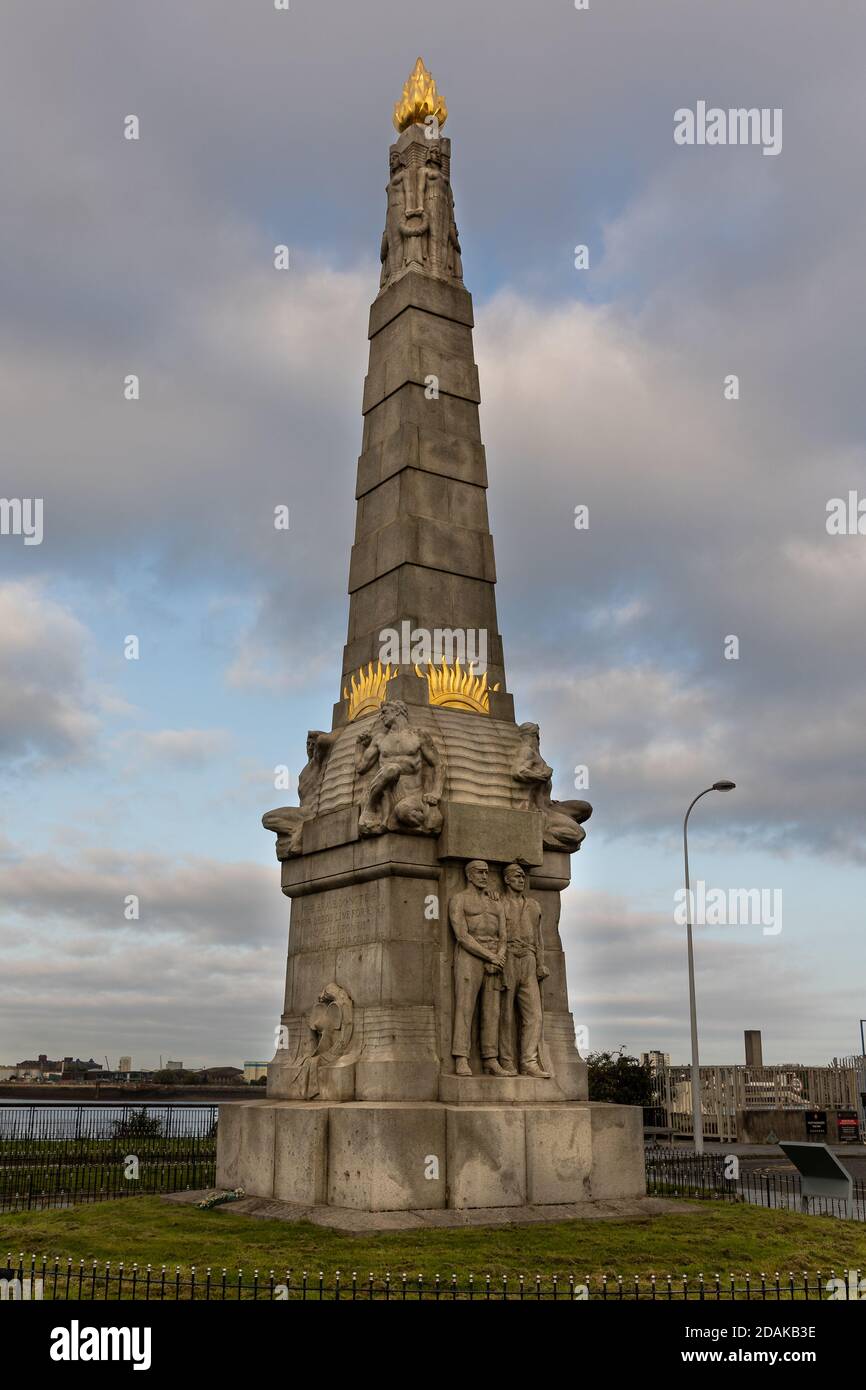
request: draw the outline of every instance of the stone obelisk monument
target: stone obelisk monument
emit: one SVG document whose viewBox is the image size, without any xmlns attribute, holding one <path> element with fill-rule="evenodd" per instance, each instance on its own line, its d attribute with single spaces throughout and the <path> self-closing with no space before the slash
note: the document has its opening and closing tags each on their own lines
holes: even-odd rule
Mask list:
<svg viewBox="0 0 866 1390">
<path fill-rule="evenodd" d="M 380 1211 L 566 1204 L 643 1194 L 642 1117 L 639 1108 L 587 1102 L 586 1066 L 576 1048 L 559 930 L 560 900 L 591 809 L 585 801 L 555 802 L 535 723 L 516 724 L 496 615 L 494 556 L 486 509 L 487 471 L 478 418 L 479 387 L 472 342 L 472 300 L 465 288 L 450 179 L 450 141 L 441 134 L 448 111 L 420 58 L 395 109 L 378 295 L 371 307 L 362 450 L 358 464 L 356 534 L 350 563 L 348 636 L 331 731 L 310 731 L 296 806 L 278 808 L 262 818 L 275 835 L 284 893 L 292 900 L 284 1005 L 265 1098 L 220 1107 L 217 1183 L 291 1203 Z"/>
</svg>

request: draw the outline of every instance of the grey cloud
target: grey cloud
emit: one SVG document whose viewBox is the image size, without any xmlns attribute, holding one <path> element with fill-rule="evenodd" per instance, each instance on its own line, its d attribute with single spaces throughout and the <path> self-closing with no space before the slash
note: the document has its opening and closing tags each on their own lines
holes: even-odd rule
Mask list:
<svg viewBox="0 0 866 1390">
<path fill-rule="evenodd" d="M 862 859 L 866 832 L 856 780 L 866 768 L 856 733 L 863 709 L 864 655 L 856 640 L 864 553 L 861 538 L 826 535 L 824 498 L 851 466 L 846 455 L 829 453 L 824 471 L 775 401 L 723 402 L 720 376 L 707 380 L 691 361 L 656 343 L 628 314 L 573 305 L 550 312 L 507 294 L 491 306 L 479 334 L 482 379 L 488 383 L 485 423 L 494 479 L 492 497 L 507 664 L 522 716 L 541 720 L 548 758 L 563 772 L 578 762 L 591 763 L 610 801 L 613 824 L 653 833 L 669 819 L 693 779 L 744 773 L 751 786 L 748 814 L 756 840 L 778 849 L 794 837 L 816 849 Z M 590 530 L 574 531 L 572 516 L 577 502 L 590 506 Z M 724 660 L 724 639 L 732 633 L 740 639 L 740 660 Z"/>
<path fill-rule="evenodd" d="M 95 710 L 98 698 L 88 687 L 85 672 L 85 656 L 89 638 L 83 626 L 70 612 L 46 595 L 34 582 L 0 583 L 0 752 L 8 766 L 23 759 L 28 765 L 51 759 L 65 762 L 82 757 L 92 746 L 100 723 Z"/>
<path fill-rule="evenodd" d="M 132 1053 L 136 1066 L 157 1065 L 160 1056 L 178 1058 L 188 1065 L 221 1062 L 235 1064 L 245 1059 L 269 1060 L 274 1050 L 273 1023 L 279 1017 L 283 947 L 235 943 L 192 949 L 188 943 L 151 939 L 144 933 L 120 943 L 99 938 L 83 939 L 78 933 L 52 942 L 38 957 L 8 952 L 4 964 L 3 1026 L 0 1041 L 3 1055 L 65 1052 L 101 1057 L 106 1048 Z"/>
<path fill-rule="evenodd" d="M 821 1066 L 853 1049 L 854 1040 L 846 1022 L 857 1018 L 857 986 L 839 981 L 817 981 L 809 945 L 761 935 L 759 928 L 738 927 L 725 929 L 730 935 L 708 935 L 706 929 L 696 928 L 695 945 L 702 1064 L 713 1065 L 742 1061 L 742 1030 L 755 1027 L 763 1030 L 765 1059 L 775 1063 L 794 1061 Z M 562 933 L 568 964 L 571 1005 L 576 1022 L 588 1027 L 591 1050 L 625 1046 L 634 1053 L 656 1047 L 671 1052 L 673 1063 L 687 1064 L 690 1054 L 685 935 L 659 914 L 637 910 L 624 896 L 571 889 L 564 902 Z"/>
<path fill-rule="evenodd" d="M 0 896 L 7 911 L 42 922 L 69 922 L 92 928 L 136 936 L 173 935 L 186 941 L 191 951 L 209 943 L 273 941 L 285 927 L 285 913 L 271 874 L 262 866 L 246 863 L 230 863 L 198 857 L 179 860 L 155 854 L 125 853 L 113 849 L 81 850 L 73 861 L 52 856 L 26 855 L 0 863 Z M 123 912 L 128 895 L 136 895 L 140 901 L 140 919 L 127 921 Z"/>
</svg>

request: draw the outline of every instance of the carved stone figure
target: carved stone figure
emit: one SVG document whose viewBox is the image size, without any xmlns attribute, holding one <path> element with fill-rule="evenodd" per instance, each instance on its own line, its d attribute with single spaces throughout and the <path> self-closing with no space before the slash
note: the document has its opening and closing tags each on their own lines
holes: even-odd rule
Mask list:
<svg viewBox="0 0 866 1390">
<path fill-rule="evenodd" d="M 430 734 L 409 724 L 408 706 L 401 700 L 386 701 L 381 705 L 377 719 L 371 729 L 359 735 L 356 744 L 355 765 L 357 773 L 363 775 L 376 770 L 367 788 L 359 819 L 359 831 L 362 836 L 378 835 L 388 831 L 415 831 L 422 834 L 439 835 L 444 821 L 440 807 L 444 779 L 440 755 Z"/>
<path fill-rule="evenodd" d="M 386 191 L 387 199 L 386 222 L 382 240 L 380 256 L 382 263 L 380 286 L 384 287 L 394 275 L 403 268 L 403 241 L 400 229 L 404 218 L 406 181 L 410 176 L 409 171 L 403 166 L 399 153 L 392 149 L 389 159 L 390 176 Z"/>
<path fill-rule="evenodd" d="M 579 848 L 586 834 L 581 825 L 593 814 L 590 803 L 580 800 L 558 802 L 551 799 L 553 769 L 541 757 L 539 745 L 540 730 L 537 724 L 528 722 L 519 726 L 521 746 L 513 768 L 513 777 L 528 789 L 522 808 L 541 811 L 543 815 L 543 844 L 545 848 L 574 852 Z"/>
<path fill-rule="evenodd" d="M 321 1063 L 331 1064 L 347 1051 L 353 1035 L 353 1002 L 347 992 L 335 983 L 330 983 L 323 989 L 308 1016 L 308 1022 L 311 1032 L 316 1036 L 316 1043 L 312 1054 Z"/>
<path fill-rule="evenodd" d="M 413 210 L 401 223 L 400 232 L 403 239 L 403 263 L 405 268 L 414 265 L 424 267 L 428 258 L 428 244 L 429 222 L 426 213 L 420 210 Z"/>
<path fill-rule="evenodd" d="M 448 261 L 450 246 L 450 226 L 452 218 L 450 189 L 442 166 L 442 154 L 438 142 L 431 142 L 424 165 L 418 171 L 418 208 L 426 213 L 429 228 L 428 251 L 432 269 L 444 275 L 448 273 Z"/>
<path fill-rule="evenodd" d="M 276 833 L 276 853 L 279 861 L 302 853 L 301 841 L 304 823 L 316 814 L 320 789 L 328 756 L 337 737 L 337 733 L 327 733 L 312 729 L 308 732 L 306 748 L 308 761 L 298 777 L 298 792 L 300 805 L 296 807 L 289 806 L 277 808 L 264 814 L 261 821 L 265 828 Z"/>
<path fill-rule="evenodd" d="M 323 1066 L 334 1066 L 348 1051 L 354 1030 L 354 1011 L 352 998 L 342 987 L 333 982 L 325 986 L 307 1017 L 308 1034 L 292 1067 L 291 1089 L 298 1098 L 313 1099 L 320 1093 L 319 1069 Z"/>
<path fill-rule="evenodd" d="M 484 1072 L 498 1077 L 506 1074 L 498 1062 L 500 999 L 506 955 L 506 918 L 502 900 L 488 889 L 489 873 L 487 862 L 473 859 L 464 867 L 468 888 L 451 899 L 449 917 L 455 939 L 453 966 L 454 1000 L 452 1051 L 457 1076 L 470 1076 L 471 1027 L 474 1011 L 480 995 L 480 1047 Z"/>
<path fill-rule="evenodd" d="M 463 278 L 462 258 L 457 226 L 453 216 L 453 203 L 449 223 L 447 272 L 450 277 L 461 282 Z"/>
<path fill-rule="evenodd" d="M 432 140 L 425 151 L 419 152 L 417 146 L 403 151 L 392 149 L 390 156 L 390 175 L 387 191 L 386 223 L 380 250 L 382 266 L 379 286 L 383 288 L 396 276 L 414 264 L 440 277 L 462 281 L 462 267 L 459 242 L 453 209 L 453 198 L 440 143 Z"/>
<path fill-rule="evenodd" d="M 540 1058 L 543 1018 L 543 1008 L 540 984 L 550 974 L 544 962 L 544 951 L 541 929 L 541 908 L 537 900 L 524 896 L 526 874 L 520 863 L 512 863 L 504 870 L 505 892 L 503 898 L 506 922 L 507 940 L 501 999 L 499 1046 L 499 1063 L 509 1077 L 517 1074 L 517 1059 L 521 1075 L 547 1079 L 551 1074 L 543 1069 Z M 515 1043 L 519 1024 L 519 1052 Z"/>
</svg>

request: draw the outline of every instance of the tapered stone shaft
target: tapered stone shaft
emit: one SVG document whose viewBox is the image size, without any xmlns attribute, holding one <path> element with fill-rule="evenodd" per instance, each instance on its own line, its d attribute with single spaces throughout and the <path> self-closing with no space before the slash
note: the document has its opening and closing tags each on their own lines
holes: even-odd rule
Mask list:
<svg viewBox="0 0 866 1390">
<path fill-rule="evenodd" d="M 363 394 L 363 445 L 358 464 L 356 525 L 349 580 L 350 602 L 348 637 L 343 660 L 343 683 L 382 653 L 382 631 L 400 629 L 408 621 L 412 630 L 483 633 L 489 686 L 501 685 L 490 712 L 509 718 L 513 708 L 505 693 L 505 672 L 495 604 L 495 563 L 486 505 L 487 472 L 478 414 L 480 395 L 472 339 L 472 298 L 455 275 L 448 276 L 428 245 L 425 259 L 409 262 L 390 277 L 371 308 L 369 367 Z M 407 129 L 391 149 L 418 176 L 425 172 L 432 147 L 421 125 Z M 450 162 L 450 142 L 441 136 L 435 146 L 438 181 L 445 180 Z M 404 681 L 398 693 L 411 702 L 426 703 L 422 682 Z"/>
</svg>

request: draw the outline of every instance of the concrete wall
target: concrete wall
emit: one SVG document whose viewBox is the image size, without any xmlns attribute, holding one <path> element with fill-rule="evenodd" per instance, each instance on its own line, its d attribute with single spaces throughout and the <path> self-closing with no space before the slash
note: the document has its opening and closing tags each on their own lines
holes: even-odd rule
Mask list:
<svg viewBox="0 0 866 1390">
<path fill-rule="evenodd" d="M 807 1133 L 805 1112 L 799 1109 L 758 1109 L 737 1112 L 738 1142 L 763 1144 L 769 1142 L 768 1137 L 771 1133 L 779 1140 L 837 1143 L 839 1138 L 836 1111 L 827 1109 L 827 1136 L 811 1135 Z"/>
</svg>

